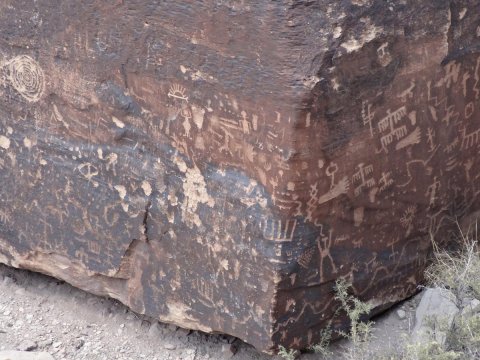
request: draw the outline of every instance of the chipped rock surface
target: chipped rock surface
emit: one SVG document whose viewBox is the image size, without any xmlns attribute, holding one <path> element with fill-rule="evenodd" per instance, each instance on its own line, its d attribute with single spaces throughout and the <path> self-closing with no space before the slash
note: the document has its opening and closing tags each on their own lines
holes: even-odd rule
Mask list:
<svg viewBox="0 0 480 360">
<path fill-rule="evenodd" d="M 115 298 L 136 312 L 191 329 L 235 335 L 265 352 L 275 352 L 280 345 L 296 350 L 318 343 L 321 330 L 329 324 L 338 308 L 331 286 L 339 277 L 351 280 L 355 295 L 373 304 L 377 313 L 416 292 L 434 236 L 450 233 L 452 216 L 460 218 L 479 209 L 480 84 L 479 21 L 478 2 L 470 0 L 422 2 L 413 0 L 317 1 L 121 1 L 0 1 L 0 118 L 0 263 L 46 273 L 92 293 Z M 346 329 L 345 317 L 333 318 L 333 329 Z"/>
</svg>

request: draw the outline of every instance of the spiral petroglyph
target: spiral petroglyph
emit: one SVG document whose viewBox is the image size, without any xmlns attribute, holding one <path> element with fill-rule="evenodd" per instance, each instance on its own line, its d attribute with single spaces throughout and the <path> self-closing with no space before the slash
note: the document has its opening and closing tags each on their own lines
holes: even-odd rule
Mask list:
<svg viewBox="0 0 480 360">
<path fill-rule="evenodd" d="M 19 94 L 29 102 L 37 102 L 41 97 L 43 93 L 45 85 L 45 78 L 43 70 L 35 60 L 29 56 L 25 55 L 20 55 L 7 62 L 8 72 L 8 78 L 11 84 Z"/>
</svg>

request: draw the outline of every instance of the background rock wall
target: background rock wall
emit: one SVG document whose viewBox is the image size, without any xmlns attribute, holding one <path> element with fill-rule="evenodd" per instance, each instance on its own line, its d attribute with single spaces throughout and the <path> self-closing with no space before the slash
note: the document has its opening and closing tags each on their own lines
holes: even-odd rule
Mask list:
<svg viewBox="0 0 480 360">
<path fill-rule="evenodd" d="M 0 1 L 0 177 L 0 260 L 7 264 L 48 273 L 94 293 L 111 295 L 137 311 L 189 328 L 230 333 L 268 352 L 278 345 L 301 348 L 318 341 L 319 331 L 327 325 L 336 309 L 331 286 L 338 277 L 350 278 L 357 295 L 381 308 L 412 294 L 421 278 L 432 235 L 445 235 L 455 225 L 450 221 L 478 208 L 478 162 L 480 86 L 479 25 L 478 6 L 475 1 L 437 1 L 433 3 L 370 1 L 220 1 L 189 2 L 169 1 Z M 332 324 L 338 329 L 346 326 L 341 316 Z"/>
</svg>

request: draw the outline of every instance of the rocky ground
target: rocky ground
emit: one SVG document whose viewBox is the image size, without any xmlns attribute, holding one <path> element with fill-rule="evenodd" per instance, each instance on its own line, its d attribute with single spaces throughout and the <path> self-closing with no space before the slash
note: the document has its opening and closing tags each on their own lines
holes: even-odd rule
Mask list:
<svg viewBox="0 0 480 360">
<path fill-rule="evenodd" d="M 45 352 L 45 359 L 66 360 L 108 360 L 113 359 L 132 360 L 141 359 L 156 360 L 179 359 L 201 360 L 206 359 L 266 360 L 272 358 L 257 352 L 254 348 L 234 338 L 221 335 L 208 335 L 200 332 L 183 330 L 174 326 L 160 323 L 152 319 L 133 313 L 117 301 L 88 294 L 65 283 L 46 276 L 0 265 L 0 360 L 5 351 Z M 408 334 L 413 328 L 415 310 L 419 300 L 419 295 L 389 311 L 385 314 L 375 319 L 374 338 L 370 344 L 380 354 L 387 354 L 395 351 L 402 346 L 402 334 Z M 345 341 L 336 343 L 331 347 L 334 352 L 333 359 L 341 359 L 341 348 L 350 345 Z M 316 354 L 302 354 L 301 360 L 321 358 Z"/>
</svg>

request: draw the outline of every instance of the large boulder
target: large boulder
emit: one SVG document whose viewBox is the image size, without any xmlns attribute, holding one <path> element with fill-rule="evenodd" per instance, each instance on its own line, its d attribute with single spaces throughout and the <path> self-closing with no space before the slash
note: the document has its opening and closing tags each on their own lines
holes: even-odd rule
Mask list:
<svg viewBox="0 0 480 360">
<path fill-rule="evenodd" d="M 338 304 L 334 301 L 333 283 L 341 277 L 352 282 L 355 295 L 373 304 L 377 312 L 415 292 L 423 272 L 433 236 L 448 235 L 454 224 L 449 220 L 479 209 L 480 77 L 480 18 L 477 1 L 293 0 L 268 1 L 220 0 L 193 1 L 45 0 L 0 0 L 0 261 L 8 265 L 46 273 L 91 292 L 116 298 L 136 311 L 188 328 L 235 335 L 264 351 L 273 353 L 278 347 L 303 348 L 319 341 L 320 331 L 331 323 L 335 329 L 346 328 L 345 317 L 334 317 Z"/>
</svg>

